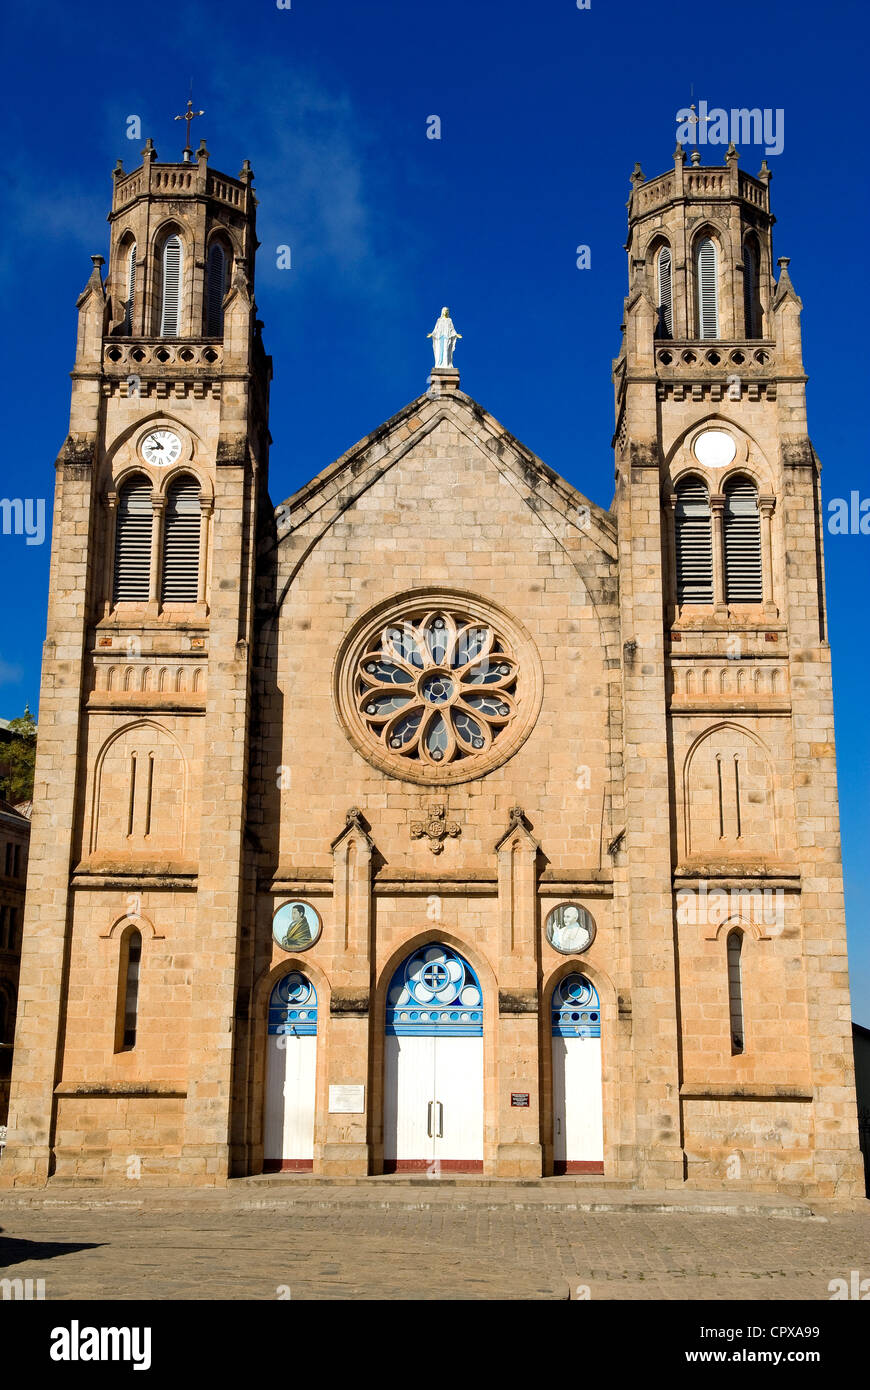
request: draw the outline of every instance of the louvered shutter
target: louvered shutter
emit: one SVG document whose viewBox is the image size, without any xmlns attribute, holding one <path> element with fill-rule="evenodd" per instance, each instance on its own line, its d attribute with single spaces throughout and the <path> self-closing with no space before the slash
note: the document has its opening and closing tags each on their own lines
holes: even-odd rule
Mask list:
<svg viewBox="0 0 870 1390">
<path fill-rule="evenodd" d="M 712 526 L 710 504 L 707 489 L 702 480 L 691 477 L 678 488 L 675 516 L 677 588 L 678 602 L 704 604 L 713 602 Z"/>
<path fill-rule="evenodd" d="M 180 329 L 182 274 L 182 247 L 180 239 L 175 235 L 167 240 L 163 250 L 161 325 L 160 332 L 162 336 L 178 336 Z"/>
<path fill-rule="evenodd" d="M 658 306 L 656 336 L 670 338 L 673 333 L 672 304 L 672 264 L 671 253 L 669 247 L 662 247 L 657 256 Z"/>
<path fill-rule="evenodd" d="M 718 338 L 718 295 L 717 272 L 717 253 L 715 243 L 708 237 L 699 244 L 697 255 L 697 278 L 698 320 L 699 338 Z"/>
<path fill-rule="evenodd" d="M 119 499 L 116 529 L 114 601 L 148 601 L 149 595 L 153 521 L 152 488 L 148 479 L 136 479 L 122 490 Z"/>
<path fill-rule="evenodd" d="M 760 521 L 755 486 L 747 479 L 739 479 L 726 488 L 726 501 L 724 515 L 725 578 L 726 600 L 730 603 L 756 603 L 762 601 L 762 581 Z"/>
<path fill-rule="evenodd" d="M 196 602 L 198 591 L 199 559 L 201 513 L 199 485 L 195 479 L 187 477 L 177 481 L 169 491 L 165 516 L 161 600 L 165 604 Z"/>
<path fill-rule="evenodd" d="M 222 247 L 216 243 L 211 246 L 208 259 L 207 312 L 206 332 L 208 336 L 219 336 L 223 330 L 223 302 L 226 278 L 226 258 Z"/>
<path fill-rule="evenodd" d="M 127 268 L 127 295 L 125 307 L 123 330 L 125 334 L 130 334 L 132 330 L 133 312 L 135 295 L 136 273 L 136 243 L 130 247 Z"/>
<path fill-rule="evenodd" d="M 747 243 L 744 248 L 744 295 L 745 317 L 745 331 L 747 339 L 754 339 L 760 336 L 760 317 L 758 301 L 758 278 L 756 257 L 753 247 Z"/>
</svg>

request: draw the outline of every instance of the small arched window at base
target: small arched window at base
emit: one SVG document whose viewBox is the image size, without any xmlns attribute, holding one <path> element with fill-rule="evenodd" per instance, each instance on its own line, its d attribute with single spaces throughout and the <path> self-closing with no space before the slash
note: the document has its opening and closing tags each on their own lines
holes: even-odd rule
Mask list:
<svg viewBox="0 0 870 1390">
<path fill-rule="evenodd" d="M 745 1033 L 744 1024 L 741 956 L 742 952 L 743 932 L 736 930 L 730 933 L 727 939 L 727 954 L 730 1030 L 731 1034 L 731 1055 L 741 1055 L 745 1050 Z"/>
<path fill-rule="evenodd" d="M 119 990 L 116 1029 L 116 1051 L 132 1050 L 136 1044 L 138 1020 L 138 1000 L 142 942 L 141 932 L 135 928 L 125 934 L 122 944 L 119 974 Z"/>
</svg>

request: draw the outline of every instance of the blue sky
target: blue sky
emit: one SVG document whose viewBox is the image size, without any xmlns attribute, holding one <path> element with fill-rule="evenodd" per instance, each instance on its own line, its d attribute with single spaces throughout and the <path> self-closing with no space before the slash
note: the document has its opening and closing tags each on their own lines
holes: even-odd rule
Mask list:
<svg viewBox="0 0 870 1390">
<path fill-rule="evenodd" d="M 712 5 L 669 9 L 637 1 L 595 0 L 584 11 L 572 0 L 443 0 L 435 7 L 404 0 L 293 0 L 288 10 L 269 0 L 165 6 L 141 23 L 115 4 L 8 6 L 4 22 L 5 229 L 0 258 L 8 438 L 0 495 L 52 500 L 54 459 L 66 435 L 77 296 L 90 272 L 90 252 L 106 254 L 112 166 L 137 167 L 142 141 L 126 139 L 127 117 L 137 114 L 163 161 L 179 157 L 189 79 L 214 167 L 234 174 L 250 158 L 260 200 L 257 299 L 274 365 L 271 492 L 276 503 L 424 389 L 431 356 L 426 336 L 442 304 L 449 304 L 463 339 L 456 354 L 464 388 L 582 492 L 608 507 L 613 481 L 611 360 L 619 345 L 629 173 L 637 159 L 649 176 L 668 168 L 675 142 L 675 113 L 693 97 L 714 106 L 783 109 L 784 150 L 771 158 L 776 254 L 792 256 L 791 275 L 802 299 L 811 433 L 823 463 L 824 497 L 870 496 L 866 443 L 854 431 L 868 376 L 864 280 L 854 229 L 867 225 L 867 182 L 863 162 L 868 23 L 862 3 L 790 4 L 775 0 L 747 11 Z M 863 639 L 863 602 L 870 580 L 870 536 L 846 535 L 825 540 L 855 1017 L 870 1025 L 867 689 L 870 649 Z M 0 718 L 37 704 L 50 549 L 0 534 Z M 763 152 L 745 146 L 741 166 L 757 173 Z M 591 247 L 591 269 L 576 269 L 577 245 Z M 292 248 L 292 270 L 277 269 L 279 245 Z M 425 137 L 430 115 L 441 117 L 441 140 Z M 722 147 L 712 147 L 704 162 L 720 162 Z"/>
</svg>

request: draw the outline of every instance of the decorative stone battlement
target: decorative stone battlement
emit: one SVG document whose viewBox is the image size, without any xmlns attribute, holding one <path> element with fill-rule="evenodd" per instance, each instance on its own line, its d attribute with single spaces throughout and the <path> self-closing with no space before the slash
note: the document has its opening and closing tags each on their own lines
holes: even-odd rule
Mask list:
<svg viewBox="0 0 870 1390">
<path fill-rule="evenodd" d="M 738 169 L 735 165 L 707 167 L 696 166 L 684 167 L 678 164 L 677 168 L 650 180 L 637 183 L 629 201 L 629 222 L 648 214 L 678 199 L 709 200 L 714 201 L 741 198 L 763 212 L 769 213 L 769 188 L 767 182 Z"/>
<path fill-rule="evenodd" d="M 209 169 L 205 158 L 200 154 L 195 162 L 160 165 L 147 157 L 139 168 L 126 175 L 116 169 L 112 213 L 117 214 L 143 196 L 183 198 L 211 197 L 245 213 L 249 210 L 249 200 L 253 195 L 251 184 L 252 174 L 249 168 L 244 168 L 239 179 Z"/>
</svg>

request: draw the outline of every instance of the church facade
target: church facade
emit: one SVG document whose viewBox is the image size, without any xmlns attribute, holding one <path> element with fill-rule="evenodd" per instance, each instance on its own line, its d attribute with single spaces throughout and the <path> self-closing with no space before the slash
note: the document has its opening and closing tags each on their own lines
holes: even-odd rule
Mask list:
<svg viewBox="0 0 870 1390">
<path fill-rule="evenodd" d="M 80 299 L 70 430 L 59 456 L 30 864 L 8 1138 L 0 1185 L 41 1185 L 47 1180 L 212 1183 L 269 1170 L 329 1176 L 466 1172 L 519 1179 L 570 1173 L 579 1181 L 853 1196 L 864 1190 L 857 1134 L 823 563 L 819 463 L 807 433 L 798 300 L 784 260 L 773 266 L 768 175 L 688 161 L 681 147 L 662 176 L 632 175 L 622 350 L 615 362 L 615 497 L 608 512 L 589 501 L 462 391 L 443 332 L 428 389 L 275 509 L 268 496 L 269 361 L 254 304 L 255 200 L 247 162 L 237 179 L 211 170 L 205 145 L 178 164 L 160 164 L 149 140 L 137 171 L 115 170 L 107 277 L 100 256 Z"/>
</svg>

